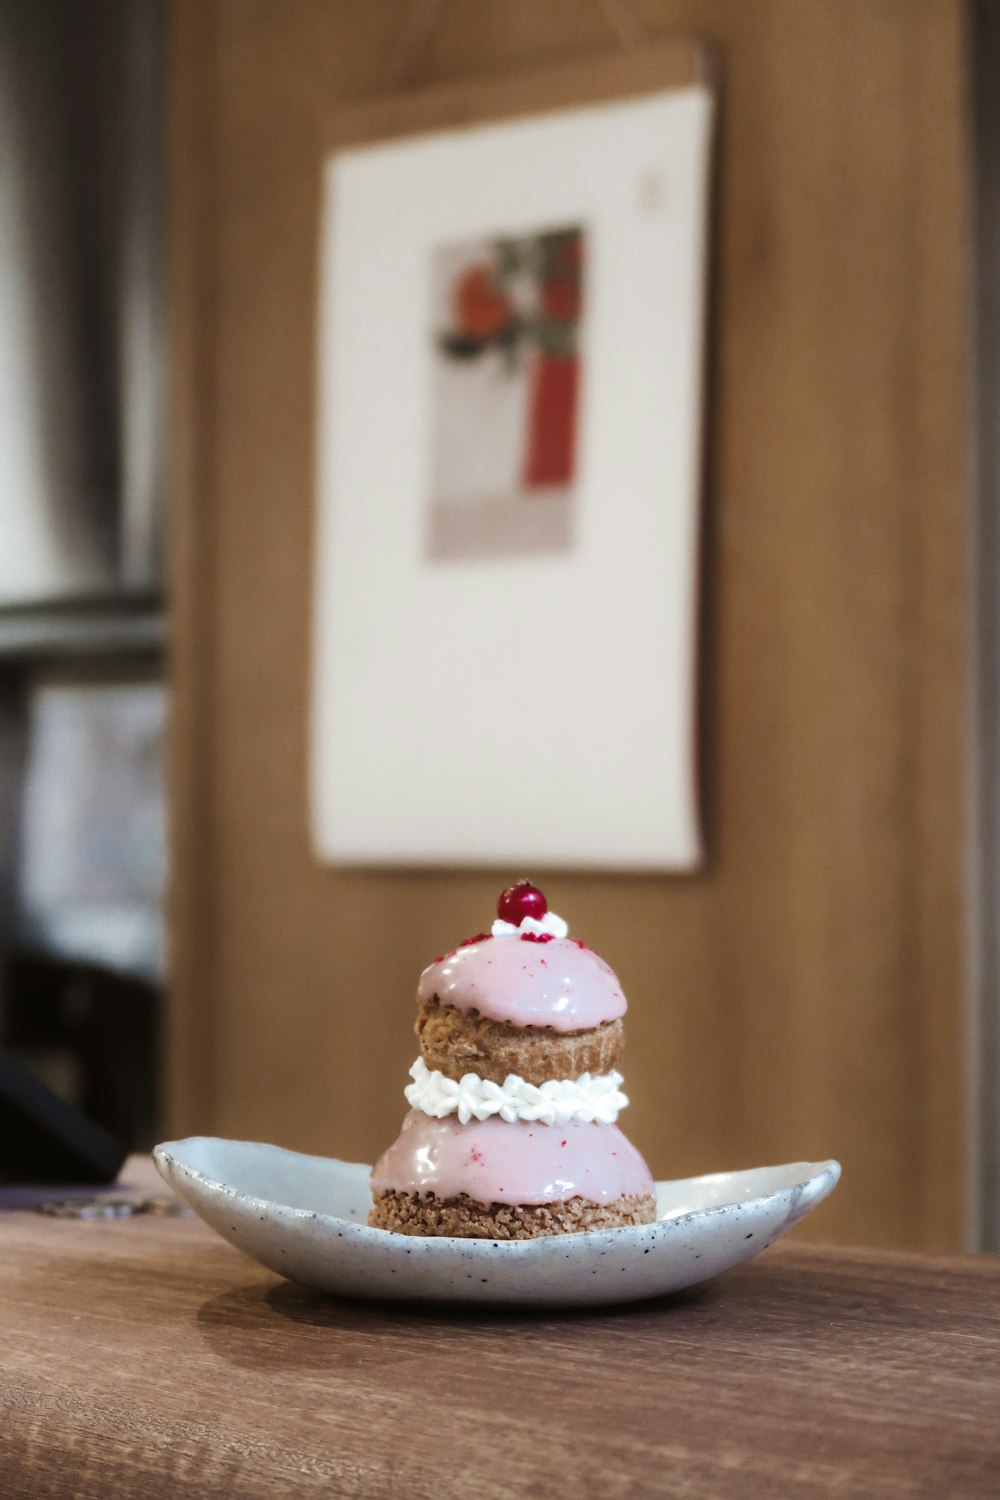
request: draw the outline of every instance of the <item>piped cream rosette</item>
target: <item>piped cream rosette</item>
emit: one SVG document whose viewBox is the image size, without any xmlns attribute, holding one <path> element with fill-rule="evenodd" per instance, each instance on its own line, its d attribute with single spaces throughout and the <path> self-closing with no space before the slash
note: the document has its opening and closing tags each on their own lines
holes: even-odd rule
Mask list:
<svg viewBox="0 0 1000 1500">
<path fill-rule="evenodd" d="M 561 1126 L 570 1122 L 612 1124 L 629 1101 L 621 1089 L 624 1077 L 616 1071 L 601 1075 L 584 1074 L 573 1080 L 549 1080 L 540 1085 L 531 1084 L 515 1073 L 508 1075 L 502 1085 L 469 1072 L 456 1081 L 436 1070 L 429 1070 L 421 1058 L 410 1068 L 411 1084 L 403 1091 L 410 1106 L 436 1119 L 455 1114 L 461 1124 L 497 1116 L 509 1123 L 522 1121 Z"/>
</svg>

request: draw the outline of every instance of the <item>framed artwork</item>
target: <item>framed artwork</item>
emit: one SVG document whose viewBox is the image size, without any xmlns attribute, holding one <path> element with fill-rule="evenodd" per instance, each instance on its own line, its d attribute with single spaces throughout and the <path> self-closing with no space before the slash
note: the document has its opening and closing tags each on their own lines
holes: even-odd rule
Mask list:
<svg viewBox="0 0 1000 1500">
<path fill-rule="evenodd" d="M 698 48 L 689 45 L 379 102 L 337 118 L 324 168 L 320 250 L 317 551 L 312 728 L 312 833 L 319 857 L 348 863 L 689 870 L 702 858 L 694 745 L 703 343 L 712 98 Z"/>
<path fill-rule="evenodd" d="M 431 310 L 435 341 L 431 385 L 430 476 L 425 492 L 427 556 L 434 559 L 486 559 L 568 549 L 571 545 L 580 386 L 580 356 L 585 235 L 581 225 L 547 228 L 536 233 L 475 239 L 440 247 L 431 255 Z"/>
</svg>

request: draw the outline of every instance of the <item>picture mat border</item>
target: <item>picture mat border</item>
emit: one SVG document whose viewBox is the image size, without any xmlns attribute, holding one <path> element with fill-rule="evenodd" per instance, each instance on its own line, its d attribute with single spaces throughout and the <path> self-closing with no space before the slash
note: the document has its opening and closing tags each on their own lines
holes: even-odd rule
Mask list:
<svg viewBox="0 0 1000 1500">
<path fill-rule="evenodd" d="M 322 534 L 326 521 L 319 513 L 319 483 L 323 465 L 323 340 L 325 281 L 323 246 L 328 214 L 325 184 L 338 154 L 451 132 L 461 135 L 469 128 L 634 101 L 668 91 L 698 89 L 708 95 L 708 131 L 704 213 L 705 232 L 710 236 L 712 221 L 712 159 L 717 118 L 717 53 L 710 42 L 681 37 L 662 44 L 614 55 L 585 56 L 545 67 L 381 96 L 336 109 L 322 118 L 320 130 L 323 190 L 317 224 L 317 264 L 320 319 L 317 334 L 318 395 L 315 446 L 317 505 L 314 525 L 316 594 L 313 613 L 308 781 L 310 836 L 317 859 L 345 868 L 431 869 L 507 869 L 509 857 L 457 848 L 419 855 L 332 847 L 324 836 L 319 764 L 324 735 L 318 706 L 322 671 L 319 650 L 320 586 L 326 572 Z M 684 857 L 667 859 L 531 855 L 534 869 L 587 870 L 626 874 L 691 874 L 703 868 L 705 855 L 698 777 L 698 639 L 702 489 L 703 485 L 708 271 L 710 254 L 705 254 L 700 275 L 698 374 L 699 427 L 696 436 L 698 485 L 694 555 L 694 594 L 691 626 L 694 643 L 691 666 L 691 742 L 688 748 L 695 805 L 693 834 Z"/>
</svg>

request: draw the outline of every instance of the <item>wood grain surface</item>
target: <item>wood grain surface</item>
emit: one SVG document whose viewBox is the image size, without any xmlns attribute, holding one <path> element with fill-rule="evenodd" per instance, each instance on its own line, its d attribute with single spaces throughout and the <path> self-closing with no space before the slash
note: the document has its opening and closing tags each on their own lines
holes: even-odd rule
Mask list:
<svg viewBox="0 0 1000 1500">
<path fill-rule="evenodd" d="M 413 91 L 623 53 L 622 38 L 700 38 L 719 59 L 722 98 L 715 222 L 705 564 L 704 757 L 710 862 L 696 879 L 612 878 L 557 873 L 544 880 L 553 905 L 616 966 L 630 998 L 627 1125 L 658 1177 L 838 1155 L 846 1172 L 821 1226 L 826 1236 L 892 1245 L 955 1246 L 961 1242 L 966 1164 L 962 1073 L 965 831 L 965 79 L 961 0 L 638 0 L 628 8 L 581 0 L 448 0 L 406 69 L 398 61 L 402 0 L 176 0 L 173 50 L 173 315 L 175 320 L 173 969 L 168 1134 L 202 1131 L 259 1138 L 354 1159 L 372 1159 L 399 1128 L 418 971 L 441 948 L 482 927 L 496 894 L 493 875 L 356 872 L 319 867 L 309 849 L 306 790 L 314 435 L 315 281 L 320 156 L 336 111 L 380 98 L 402 71 Z"/>
<path fill-rule="evenodd" d="M 992 1500 L 1000 1491 L 1000 1260 L 944 1258 L 783 1245 L 702 1289 L 669 1299 L 588 1314 L 456 1311 L 336 1301 L 293 1287 L 255 1266 L 193 1218 L 74 1222 L 0 1209 L 0 1494 L 7 1500 L 155 1500 L 161 1497 L 270 1497 L 298 1494 L 467 1500 L 467 1496 L 740 1497 Z"/>
<path fill-rule="evenodd" d="M 598 53 L 579 59 L 486 78 L 472 78 L 419 90 L 405 89 L 334 109 L 320 125 L 323 149 L 340 150 L 380 141 L 573 108 L 710 82 L 715 72 L 710 49 L 692 40 L 678 40 L 658 46 L 608 54 Z"/>
</svg>

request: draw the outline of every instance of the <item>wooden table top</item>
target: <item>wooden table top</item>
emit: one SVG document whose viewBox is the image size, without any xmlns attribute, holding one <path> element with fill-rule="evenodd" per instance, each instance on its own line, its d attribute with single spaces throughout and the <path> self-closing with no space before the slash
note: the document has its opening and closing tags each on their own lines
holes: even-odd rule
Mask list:
<svg viewBox="0 0 1000 1500">
<path fill-rule="evenodd" d="M 59 1219 L 4 1206 L 0 1193 L 0 1494 L 7 1500 L 289 1495 L 432 1497 L 437 1500 L 534 1495 L 797 1497 L 997 1497 L 1000 1493 L 1000 1259 L 923 1257 L 784 1244 L 700 1290 L 668 1299 L 588 1313 L 473 1312 L 341 1302 L 291 1286 L 246 1259 L 193 1218 Z M 150 1187 L 146 1162 L 126 1174 L 139 1188 Z"/>
</svg>

